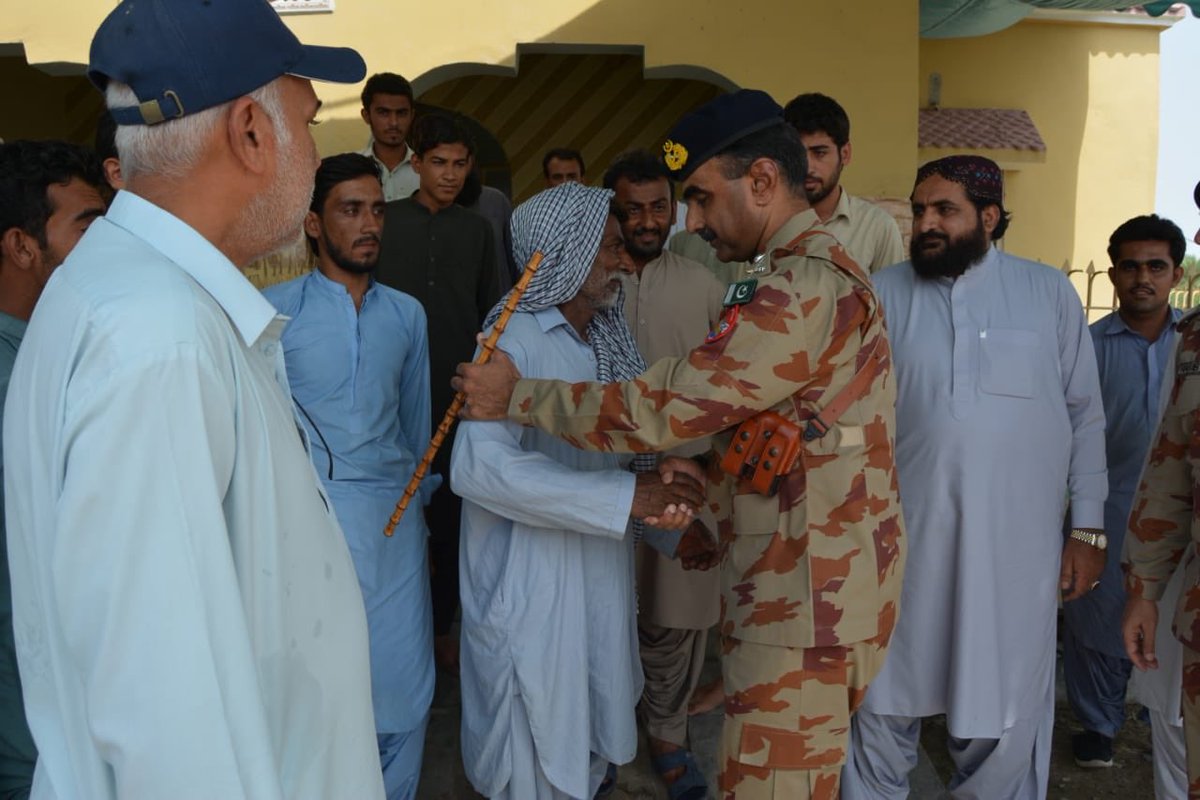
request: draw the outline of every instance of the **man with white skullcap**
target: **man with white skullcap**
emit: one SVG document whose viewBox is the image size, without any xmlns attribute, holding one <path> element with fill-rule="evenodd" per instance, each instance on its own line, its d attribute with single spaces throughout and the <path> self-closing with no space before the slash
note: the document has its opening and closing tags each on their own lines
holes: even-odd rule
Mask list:
<svg viewBox="0 0 1200 800">
<path fill-rule="evenodd" d="M 451 460 L 451 483 L 464 500 L 460 568 L 462 611 L 462 751 L 468 776 L 477 790 L 490 798 L 589 798 L 616 778 L 610 764 L 630 762 L 637 750 L 634 708 L 642 689 L 635 618 L 631 519 L 653 518 L 674 502 L 696 508 L 703 500 L 699 485 L 679 474 L 667 485 L 653 467 L 653 460 L 638 456 L 632 474 L 616 454 L 583 452 L 558 439 L 508 422 L 464 423 Z M 639 374 L 645 367 L 623 319 L 623 294 L 619 273 L 628 257 L 617 220 L 610 208 L 612 192 L 568 182 L 539 194 L 513 212 L 514 255 L 523 263 L 537 250 L 545 256 L 499 343 L 526 375 L 572 380 L 615 380 Z M 499 305 L 488 318 L 489 327 L 499 315 Z"/>
</svg>

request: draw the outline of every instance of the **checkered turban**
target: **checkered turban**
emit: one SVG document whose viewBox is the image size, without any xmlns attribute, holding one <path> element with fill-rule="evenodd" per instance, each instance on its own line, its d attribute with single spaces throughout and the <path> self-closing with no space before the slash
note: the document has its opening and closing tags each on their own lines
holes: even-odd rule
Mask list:
<svg viewBox="0 0 1200 800">
<path fill-rule="evenodd" d="M 587 187 L 575 182 L 567 182 L 541 192 L 515 209 L 510 222 L 514 259 L 521 264 L 527 263 L 535 251 L 543 252 L 543 260 L 516 306 L 517 311 L 534 312 L 565 303 L 575 297 L 588 277 L 599 250 L 613 195 L 611 190 Z M 647 368 L 624 318 L 624 291 L 622 287 L 612 308 L 598 311 L 588 325 L 588 340 L 597 360 L 597 379 L 604 383 L 629 380 L 641 374 Z M 640 454 L 634 457 L 632 468 L 635 472 L 652 471 L 658 460 L 652 454 Z M 488 314 L 484 328 L 490 327 L 498 317 L 507 299 L 507 294 Z M 640 535 L 641 523 L 635 521 L 635 535 Z"/>
</svg>

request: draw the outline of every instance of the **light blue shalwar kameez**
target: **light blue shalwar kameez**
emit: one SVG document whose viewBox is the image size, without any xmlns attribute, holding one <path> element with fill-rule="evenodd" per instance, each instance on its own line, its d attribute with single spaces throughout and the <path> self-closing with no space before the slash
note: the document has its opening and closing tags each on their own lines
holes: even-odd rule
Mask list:
<svg viewBox="0 0 1200 800">
<path fill-rule="evenodd" d="M 1078 295 L 1061 271 L 992 249 L 957 279 L 922 279 L 908 261 L 882 270 L 872 277 L 886 317 L 897 385 L 896 455 L 901 499 L 910 546 L 898 621 L 885 663 L 852 723 L 852 750 L 841 788 L 846 800 L 905 798 L 908 772 L 914 765 L 921 717 L 945 713 L 956 771 L 949 788 L 955 800 L 1029 800 L 1046 797 L 1054 706 L 1055 649 L 1063 516 L 1069 496 L 1073 527 L 1101 528 L 1106 492 L 1104 418 L 1094 350 Z"/>
<path fill-rule="evenodd" d="M 432 623 L 426 551 L 427 531 L 419 501 L 412 504 L 390 539 L 382 532 L 430 437 L 430 399 L 426 319 L 421 305 L 413 297 L 373 282 L 357 312 L 352 297 L 343 286 L 315 270 L 306 275 L 263 291 L 279 312 L 291 318 L 281 335 L 289 381 L 309 435 L 314 466 L 331 500 L 347 541 L 363 594 L 369 630 L 373 707 L 388 800 L 409 800 L 415 796 L 420 773 L 425 732 L 433 690 Z M 436 475 L 423 483 L 420 500 L 425 502 L 441 480 Z"/>
<path fill-rule="evenodd" d="M 634 711 L 643 683 L 638 654 L 634 599 L 632 538 L 626 534 L 636 479 L 614 454 L 582 451 L 553 436 L 509 422 L 467 422 L 460 428 L 452 460 L 451 483 L 464 500 L 460 569 L 462 612 L 462 752 L 467 775 L 476 789 L 486 796 L 524 800 L 564 797 L 591 800 L 607 762 L 626 763 L 635 757 L 637 742 Z M 536 312 L 514 314 L 500 343 L 524 377 L 590 382 L 597 377 L 594 353 L 555 307 Z"/>
</svg>

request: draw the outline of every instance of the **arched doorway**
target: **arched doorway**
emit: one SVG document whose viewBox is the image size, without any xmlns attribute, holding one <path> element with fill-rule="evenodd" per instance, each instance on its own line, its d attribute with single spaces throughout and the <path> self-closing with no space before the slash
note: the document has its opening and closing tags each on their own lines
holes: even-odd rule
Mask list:
<svg viewBox="0 0 1200 800">
<path fill-rule="evenodd" d="M 446 65 L 413 81 L 419 103 L 459 112 L 482 126 L 504 151 L 513 202 L 522 201 L 543 188 L 542 155 L 552 147 L 569 147 L 580 151 L 586 163 L 586 182 L 597 185 L 613 157 L 633 147 L 657 147 L 679 117 L 733 86 L 713 73 L 681 67 L 659 69 L 648 75 L 640 48 L 610 48 L 519 46 L 516 70 L 467 64 Z M 485 170 L 485 183 L 506 189 L 498 168 Z"/>
</svg>

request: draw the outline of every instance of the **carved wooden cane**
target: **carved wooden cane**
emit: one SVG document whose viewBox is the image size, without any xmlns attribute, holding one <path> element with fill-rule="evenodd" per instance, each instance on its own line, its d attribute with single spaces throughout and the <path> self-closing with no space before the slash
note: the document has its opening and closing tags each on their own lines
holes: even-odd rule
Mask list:
<svg viewBox="0 0 1200 800">
<path fill-rule="evenodd" d="M 385 535 L 390 537 L 416 493 L 434 458 L 465 402 L 465 394 L 458 392 L 437 428 L 421 461 L 418 465 L 384 530 Z M 499 338 L 504 331 L 519 301 L 543 259 L 543 253 L 537 250 L 528 261 L 520 278 L 510 293 L 500 314 L 474 363 L 483 364 L 488 362 L 495 350 Z"/>
</svg>

